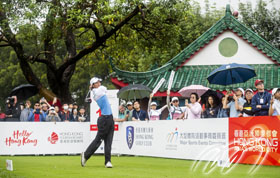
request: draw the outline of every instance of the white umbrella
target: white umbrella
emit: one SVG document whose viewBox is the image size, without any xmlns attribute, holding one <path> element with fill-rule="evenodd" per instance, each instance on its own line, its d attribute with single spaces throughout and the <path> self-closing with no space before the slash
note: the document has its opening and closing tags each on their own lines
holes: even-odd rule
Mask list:
<svg viewBox="0 0 280 178">
<path fill-rule="evenodd" d="M 206 91 L 210 89 L 210 88 L 202 86 L 203 85 L 189 85 L 191 86 L 184 87 L 178 92 L 182 95 L 180 96 L 186 97 L 190 97 L 191 93 L 197 93 L 199 97 L 205 93 Z"/>
</svg>

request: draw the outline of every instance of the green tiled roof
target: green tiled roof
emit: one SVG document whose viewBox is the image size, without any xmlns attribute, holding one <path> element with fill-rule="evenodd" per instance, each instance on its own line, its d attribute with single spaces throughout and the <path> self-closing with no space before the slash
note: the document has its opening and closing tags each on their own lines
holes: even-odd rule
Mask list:
<svg viewBox="0 0 280 178">
<path fill-rule="evenodd" d="M 231 30 L 250 43 L 269 57 L 277 64 L 273 65 L 252 65 L 256 68 L 257 77 L 265 80 L 265 87 L 267 88 L 279 87 L 278 70 L 278 65 L 280 65 L 280 51 L 251 30 L 239 22 L 236 18 L 232 16 L 229 5 L 227 5 L 226 11 L 226 15 L 215 24 L 207 31 L 167 63 L 163 66 L 153 70 L 145 72 L 131 72 L 118 69 L 113 63 L 111 58 L 110 61 L 112 67 L 115 72 L 114 76 L 126 83 L 141 83 L 153 88 L 162 77 L 168 80 L 171 70 L 176 70 L 180 65 L 212 40 L 221 33 L 227 30 Z M 215 89 L 223 90 L 238 86 L 245 88 L 249 87 L 254 88 L 253 79 L 250 80 L 244 84 L 227 86 L 211 85 L 210 86 L 206 78 L 208 74 L 219 66 L 212 65 L 212 66 L 206 65 L 208 66 L 184 66 L 178 69 L 175 76 L 172 91 L 176 91 L 185 86 L 192 84 L 200 84 Z M 167 84 L 160 89 L 160 91 L 166 91 Z"/>
<path fill-rule="evenodd" d="M 180 68 L 175 72 L 174 81 L 172 87 L 172 91 L 176 92 L 185 86 L 188 86 L 194 84 L 203 85 L 215 90 L 224 90 L 236 88 L 240 87 L 245 88 L 250 88 L 255 89 L 254 83 L 257 78 L 264 79 L 265 89 L 271 89 L 280 86 L 280 69 L 277 65 L 271 64 L 260 64 L 258 65 L 251 65 L 256 70 L 257 77 L 251 79 L 244 83 L 225 86 L 219 85 L 213 85 L 208 82 L 206 78 L 213 70 L 219 67 L 218 65 L 214 65 L 208 66 L 210 65 L 192 66 L 184 66 Z M 124 81 L 122 82 L 128 83 L 132 83 L 143 84 L 147 86 L 152 89 L 154 88 L 161 78 L 165 78 L 168 81 L 171 71 L 167 71 L 157 75 L 153 77 L 148 77 L 148 78 L 143 75 L 142 77 L 138 76 L 139 77 L 122 77 L 118 79 Z M 163 92 L 167 90 L 167 81 L 162 86 L 159 91 Z"/>
</svg>

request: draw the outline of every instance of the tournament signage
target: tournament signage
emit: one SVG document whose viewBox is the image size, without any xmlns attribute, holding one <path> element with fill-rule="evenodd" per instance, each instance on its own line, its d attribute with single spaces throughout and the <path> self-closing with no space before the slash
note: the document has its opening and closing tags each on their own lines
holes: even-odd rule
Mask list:
<svg viewBox="0 0 280 178">
<path fill-rule="evenodd" d="M 0 133 L 0 155 L 13 155 L 36 154 L 64 154 L 79 153 L 83 151 L 89 143 L 90 139 L 89 124 L 88 122 L 83 123 L 77 122 L 68 122 L 70 123 L 60 122 L 55 123 L 51 122 L 20 122 L 4 122 L 0 124 L 1 135 Z"/>
<path fill-rule="evenodd" d="M 139 155 L 172 158 L 213 161 L 222 162 L 253 164 L 258 165 L 273 165 L 280 166 L 280 150 L 279 146 L 280 134 L 280 117 L 276 116 L 271 117 L 267 116 L 260 116 L 258 117 L 228 118 L 208 119 L 178 120 L 143 121 L 139 122 L 126 122 L 118 123 L 118 131 L 114 133 L 114 138 L 112 148 L 112 154 L 118 154 Z M 90 131 L 90 123 L 86 123 L 72 122 L 68 123 L 62 122 L 58 123 L 46 122 L 36 123 L 24 122 L 14 123 L 4 122 L 0 124 L 0 155 L 7 155 L 42 154 L 78 154 L 85 150 L 92 140 L 91 135 L 94 131 Z M 102 144 L 96 153 L 104 153 L 104 147 Z"/>
<path fill-rule="evenodd" d="M 280 132 L 280 116 L 274 116 L 271 117 L 267 116 L 261 116 L 259 117 L 233 118 L 229 118 L 229 156 L 231 161 L 237 163 L 255 164 L 270 165 L 276 165 L 280 166 L 280 148 L 279 144 Z"/>
<path fill-rule="evenodd" d="M 122 154 L 140 155 L 173 158 L 190 159 L 213 160 L 216 158 L 212 155 L 220 156 L 227 155 L 228 137 L 228 119 L 212 119 L 206 120 L 198 119 L 196 120 L 179 120 L 159 121 L 125 122 L 119 124 L 120 132 L 120 142 L 119 149 Z M 227 157 L 223 159 L 229 158 Z"/>
<path fill-rule="evenodd" d="M 127 126 L 126 129 L 126 138 L 127 144 L 129 149 L 131 149 L 132 146 L 134 141 L 134 127 L 132 126 Z"/>
</svg>

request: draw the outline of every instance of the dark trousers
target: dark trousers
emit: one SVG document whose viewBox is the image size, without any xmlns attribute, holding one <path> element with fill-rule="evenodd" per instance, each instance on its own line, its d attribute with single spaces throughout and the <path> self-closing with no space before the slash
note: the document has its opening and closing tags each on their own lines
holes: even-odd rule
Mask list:
<svg viewBox="0 0 280 178">
<path fill-rule="evenodd" d="M 111 149 L 114 131 L 114 125 L 113 116 L 111 115 L 102 115 L 98 118 L 97 123 L 98 131 L 96 136 L 94 140 L 91 143 L 86 150 L 84 154 L 86 160 L 88 160 L 94 153 L 98 148 L 102 142 L 102 140 L 104 140 L 105 152 L 104 150 L 105 156 L 105 165 L 109 160 L 111 163 Z"/>
</svg>

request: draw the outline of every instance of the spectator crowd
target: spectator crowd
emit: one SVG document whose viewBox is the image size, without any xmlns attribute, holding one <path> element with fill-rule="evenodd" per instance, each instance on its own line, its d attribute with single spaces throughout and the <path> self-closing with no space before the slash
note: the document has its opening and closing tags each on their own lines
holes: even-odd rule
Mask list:
<svg viewBox="0 0 280 178">
<path fill-rule="evenodd" d="M 64 103 L 61 109 L 57 104 L 56 106 L 57 100 L 55 97 L 51 105 L 43 98 L 39 101 L 34 103 L 34 105 L 28 100 L 23 103 L 17 103 L 17 96 L 12 96 L 7 99 L 5 104 L 5 113 L 0 109 L 0 121 L 7 121 L 12 122 L 10 121 L 33 122 L 86 122 L 91 121 L 84 107 L 82 106 L 79 107 L 75 102 L 70 104 Z"/>
<path fill-rule="evenodd" d="M 170 103 L 170 92 L 167 92 L 167 98 L 166 105 L 160 108 L 157 108 L 157 102 L 152 101 L 153 94 L 151 94 L 149 99 L 147 111 L 141 109 L 139 101 L 134 101 L 134 104 L 130 101 L 127 102 L 126 105 L 123 104 L 119 106 L 119 118 L 113 119 L 118 122 L 129 121 L 161 120 L 195 119 L 200 119 L 234 117 L 266 116 L 271 116 L 280 115 L 280 88 L 274 88 L 271 93 L 264 90 L 264 81 L 259 79 L 255 81 L 256 92 L 249 88 L 244 91 L 243 87 L 235 89 L 237 90 L 225 92 L 227 93 L 217 100 L 217 96 L 211 95 L 208 96 L 205 104 L 202 104 L 201 99 L 196 92 L 191 94 L 189 99 L 186 99 L 184 105 L 180 106 L 178 97 L 172 97 Z M 169 113 L 167 118 L 161 118 L 161 112 L 167 108 Z"/>
<path fill-rule="evenodd" d="M 217 100 L 217 96 L 210 95 L 206 98 L 205 103 L 201 103 L 201 99 L 196 92 L 191 94 L 189 99 L 185 99 L 185 103 L 180 106 L 179 97 L 172 97 L 170 103 L 170 92 L 167 92 L 167 96 L 166 103 L 163 107 L 159 108 L 157 102 L 153 101 L 152 102 L 153 94 L 150 95 L 147 112 L 142 109 L 139 101 L 129 102 L 119 105 L 119 113 L 118 118 L 113 119 L 117 122 L 130 121 L 163 120 L 194 119 L 200 119 L 234 117 L 266 116 L 271 116 L 280 115 L 280 88 L 274 88 L 270 93 L 264 90 L 264 80 L 259 79 L 255 81 L 256 92 L 249 88 L 245 90 L 240 87 L 233 91 L 229 91 Z M 5 111 L 0 109 L 0 121 L 10 121 L 33 122 L 86 122 L 91 121 L 83 106 L 79 106 L 75 103 L 68 104 L 64 103 L 61 109 L 57 104 L 56 106 L 57 100 L 55 97 L 51 105 L 43 98 L 32 106 L 32 103 L 28 100 L 23 103 L 18 103 L 16 95 L 6 100 Z M 162 118 L 162 113 L 166 108 L 169 114 L 167 118 Z"/>
</svg>

